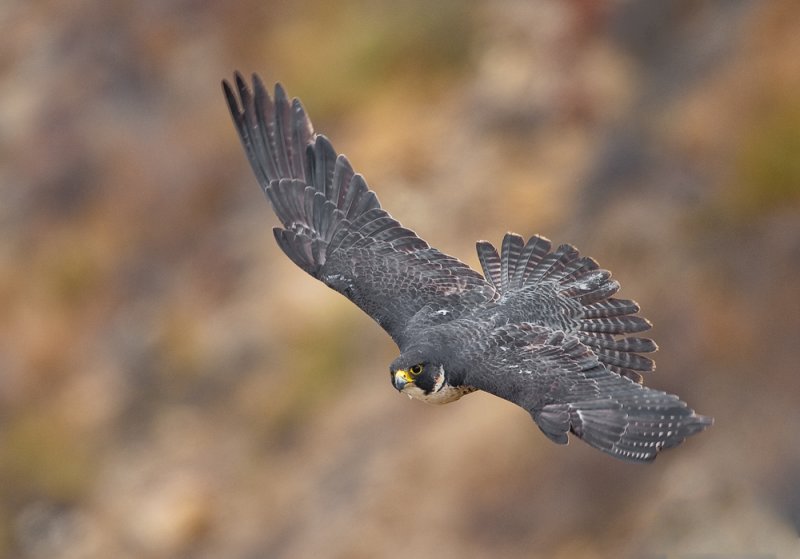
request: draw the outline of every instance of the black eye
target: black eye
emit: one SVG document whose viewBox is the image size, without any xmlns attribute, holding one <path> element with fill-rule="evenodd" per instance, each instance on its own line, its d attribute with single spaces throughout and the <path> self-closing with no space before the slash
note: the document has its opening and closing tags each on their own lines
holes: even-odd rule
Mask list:
<svg viewBox="0 0 800 559">
<path fill-rule="evenodd" d="M 410 372 L 412 376 L 417 376 L 421 373 L 423 369 L 422 365 L 418 364 L 411 367 L 410 366 L 409 372 Z"/>
</svg>

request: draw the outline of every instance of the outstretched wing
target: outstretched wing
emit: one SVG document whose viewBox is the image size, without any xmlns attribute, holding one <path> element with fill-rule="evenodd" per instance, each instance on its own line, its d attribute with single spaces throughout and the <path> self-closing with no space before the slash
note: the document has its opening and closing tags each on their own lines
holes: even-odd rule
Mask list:
<svg viewBox="0 0 800 559">
<path fill-rule="evenodd" d="M 235 88 L 224 80 L 223 89 L 236 127 L 252 167 L 283 227 L 273 229 L 281 249 L 302 269 L 346 296 L 380 324 L 400 346 L 406 338 L 406 327 L 419 311 L 451 319 L 470 306 L 490 299 L 495 291 L 479 274 L 460 261 L 433 248 L 382 209 L 375 194 L 343 155 L 337 155 L 327 138 L 316 134 L 299 100 L 289 101 L 280 83 L 276 85 L 274 100 L 270 97 L 259 78 L 254 75 L 252 92 L 240 75 L 235 75 Z"/>
<path fill-rule="evenodd" d="M 649 329 L 650 322 L 637 315 L 640 306 L 634 301 L 612 297 L 621 287 L 608 270 L 602 270 L 592 258 L 583 256 L 571 245 L 564 244 L 551 251 L 551 242 L 543 236 L 533 236 L 526 243 L 521 236 L 509 233 L 503 239 L 500 255 L 489 242 L 482 241 L 477 244 L 478 253 L 486 278 L 496 289 L 500 296 L 498 302 L 514 322 L 529 322 L 574 335 L 592 350 L 599 360 L 611 371 L 641 383 L 641 374 L 655 369 L 654 361 L 640 353 L 655 352 L 657 346 L 652 340 L 634 335 Z"/>
<path fill-rule="evenodd" d="M 675 446 L 712 424 L 712 418 L 698 415 L 676 396 L 648 388 L 609 370 L 586 345 L 576 337 L 531 324 L 516 324 L 497 329 L 481 352 L 482 359 L 474 360 L 477 366 L 468 373 L 465 382 L 474 387 L 494 394 L 519 405 L 528 411 L 542 431 L 554 442 L 566 445 L 570 431 L 592 446 L 621 459 L 636 462 L 651 462 L 660 450 Z"/>
</svg>

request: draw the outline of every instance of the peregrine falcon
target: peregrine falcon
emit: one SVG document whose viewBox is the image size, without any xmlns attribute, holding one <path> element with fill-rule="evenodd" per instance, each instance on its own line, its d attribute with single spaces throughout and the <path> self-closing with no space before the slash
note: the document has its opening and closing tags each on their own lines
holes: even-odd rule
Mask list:
<svg viewBox="0 0 800 559">
<path fill-rule="evenodd" d="M 434 248 L 383 210 L 376 195 L 324 135 L 316 134 L 299 99 L 290 100 L 279 83 L 272 98 L 257 75 L 252 76 L 252 89 L 237 72 L 233 85 L 223 80 L 224 94 L 247 157 L 258 180 L 282 226 L 272 230 L 279 247 L 298 267 L 355 303 L 389 334 L 401 352 L 390 366 L 391 383 L 400 392 L 429 403 L 449 403 L 477 389 L 493 394 L 527 409 L 542 432 L 555 443 L 566 444 L 570 432 L 592 446 L 619 459 L 635 462 L 651 462 L 660 450 L 677 445 L 712 424 L 713 418 L 698 415 L 675 395 L 642 386 L 642 373 L 654 370 L 654 361 L 644 355 L 658 349 L 652 340 L 636 335 L 650 328 L 634 301 L 613 297 L 621 286 L 595 262 L 566 243 L 554 248 L 546 237 L 535 235 L 527 240 L 513 233 L 505 234 L 499 251 L 487 241 L 478 241 L 477 251 L 483 274 Z"/>
</svg>

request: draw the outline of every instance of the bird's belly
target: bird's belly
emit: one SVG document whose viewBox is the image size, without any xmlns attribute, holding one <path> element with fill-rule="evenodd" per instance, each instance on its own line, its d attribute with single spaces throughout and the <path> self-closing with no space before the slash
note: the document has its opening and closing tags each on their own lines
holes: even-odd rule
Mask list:
<svg viewBox="0 0 800 559">
<path fill-rule="evenodd" d="M 446 404 L 457 400 L 466 394 L 476 391 L 476 388 L 468 386 L 458 386 L 460 387 L 444 386 L 438 391 L 426 394 L 423 390 L 418 387 L 411 385 L 407 385 L 402 392 L 412 398 L 431 404 Z"/>
</svg>

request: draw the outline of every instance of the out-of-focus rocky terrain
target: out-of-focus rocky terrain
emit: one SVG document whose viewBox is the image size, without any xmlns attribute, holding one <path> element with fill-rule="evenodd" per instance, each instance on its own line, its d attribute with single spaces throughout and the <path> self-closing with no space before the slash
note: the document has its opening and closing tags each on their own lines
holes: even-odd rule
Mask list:
<svg viewBox="0 0 800 559">
<path fill-rule="evenodd" d="M 4 0 L 0 10 L 0 558 L 418 558 L 799 557 L 800 509 L 800 6 L 793 0 L 751 1 L 376 1 L 40 1 Z M 620 296 L 638 299 L 661 348 L 649 385 L 681 394 L 698 412 L 716 416 L 714 427 L 645 467 L 618 462 L 577 441 L 563 448 L 546 441 L 524 411 L 489 395 L 476 394 L 441 408 L 408 401 L 391 388 L 387 370 L 397 351 L 388 337 L 353 305 L 297 270 L 275 245 L 270 229 L 277 224 L 249 169 L 226 111 L 218 82 L 235 70 L 256 71 L 301 97 L 315 124 L 375 187 L 384 206 L 435 246 L 475 266 L 474 240 L 498 241 L 507 230 L 572 243 L 613 271 L 623 286 Z"/>
</svg>

